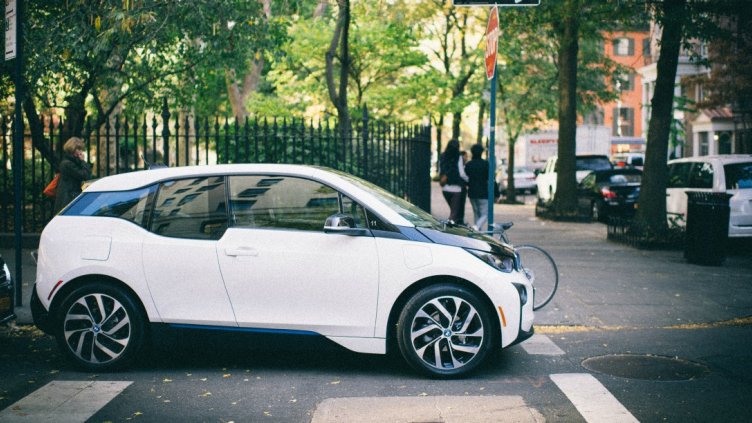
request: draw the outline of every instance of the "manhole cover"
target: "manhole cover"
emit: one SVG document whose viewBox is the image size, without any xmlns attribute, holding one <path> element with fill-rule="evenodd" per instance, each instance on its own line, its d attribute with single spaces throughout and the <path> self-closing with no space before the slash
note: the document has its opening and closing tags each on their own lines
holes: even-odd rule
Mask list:
<svg viewBox="0 0 752 423">
<path fill-rule="evenodd" d="M 651 355 L 623 354 L 616 354 L 587 358 L 582 363 L 583 367 L 589 370 L 618 377 L 646 380 L 661 381 L 678 381 L 695 379 L 709 374 L 709 369 L 704 365 L 676 357 L 670 357 Z"/>
</svg>

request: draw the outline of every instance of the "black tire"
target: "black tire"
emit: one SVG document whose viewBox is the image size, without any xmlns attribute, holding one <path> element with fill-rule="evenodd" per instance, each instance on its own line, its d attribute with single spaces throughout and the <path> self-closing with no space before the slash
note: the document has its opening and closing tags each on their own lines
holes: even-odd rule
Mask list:
<svg viewBox="0 0 752 423">
<path fill-rule="evenodd" d="M 67 295 L 58 308 L 53 323 L 54 331 L 58 344 L 64 355 L 79 367 L 88 371 L 103 372 L 122 368 L 131 363 L 143 347 L 147 329 L 145 316 L 131 294 L 116 286 L 101 282 L 93 282 L 77 288 Z"/>
<path fill-rule="evenodd" d="M 446 283 L 427 287 L 417 292 L 405 305 L 399 317 L 396 334 L 400 352 L 410 366 L 421 373 L 437 378 L 454 378 L 467 375 L 483 363 L 494 345 L 498 345 L 496 329 L 491 319 L 492 314 L 484 302 L 468 289 Z"/>
</svg>

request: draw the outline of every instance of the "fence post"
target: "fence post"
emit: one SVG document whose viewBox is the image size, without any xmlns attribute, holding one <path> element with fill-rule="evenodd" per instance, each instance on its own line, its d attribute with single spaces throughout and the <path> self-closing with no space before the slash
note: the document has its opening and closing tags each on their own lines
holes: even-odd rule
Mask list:
<svg viewBox="0 0 752 423">
<path fill-rule="evenodd" d="M 419 128 L 415 128 L 414 137 L 411 138 L 411 144 L 410 149 L 413 154 L 409 154 L 410 166 L 410 179 L 408 185 L 411 201 L 422 209 L 430 213 L 431 209 L 430 153 L 431 143 L 430 135 L 431 133 L 430 125 Z"/>
<path fill-rule="evenodd" d="M 367 106 L 364 102 L 363 115 L 362 139 L 363 143 L 363 161 L 362 165 L 363 171 L 363 178 L 370 181 L 369 168 L 368 164 L 370 159 L 368 152 L 368 111 Z"/>
<path fill-rule="evenodd" d="M 168 109 L 167 99 L 164 97 L 163 102 L 162 112 L 161 112 L 163 128 L 162 129 L 163 145 L 164 157 L 163 155 L 164 164 L 169 167 L 169 135 L 170 137 L 169 123 L 170 113 Z"/>
</svg>

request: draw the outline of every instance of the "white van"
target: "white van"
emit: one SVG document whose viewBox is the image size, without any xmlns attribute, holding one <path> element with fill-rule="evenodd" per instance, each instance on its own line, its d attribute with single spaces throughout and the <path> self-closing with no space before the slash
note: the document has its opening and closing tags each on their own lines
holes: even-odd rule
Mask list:
<svg viewBox="0 0 752 423">
<path fill-rule="evenodd" d="M 556 191 L 558 166 L 557 163 L 557 156 L 552 156 L 547 160 L 546 164 L 536 179 L 538 197 L 539 201 L 547 202 L 552 200 Z M 576 180 L 578 184 L 591 172 L 595 170 L 612 170 L 613 166 L 606 155 L 586 154 L 576 156 Z"/>
<path fill-rule="evenodd" d="M 720 155 L 695 157 L 672 160 L 668 162 L 669 178 L 667 188 L 667 201 L 666 206 L 669 223 L 681 226 L 686 225 L 687 201 L 686 192 L 692 191 L 705 192 L 724 192 L 732 195 L 729 201 L 730 209 L 729 230 L 728 237 L 752 237 L 752 155 Z"/>
</svg>

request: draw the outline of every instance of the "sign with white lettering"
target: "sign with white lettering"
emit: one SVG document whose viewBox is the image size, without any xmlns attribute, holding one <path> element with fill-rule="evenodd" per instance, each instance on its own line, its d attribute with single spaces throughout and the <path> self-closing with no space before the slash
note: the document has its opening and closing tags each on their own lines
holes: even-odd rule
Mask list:
<svg viewBox="0 0 752 423">
<path fill-rule="evenodd" d="M 498 9 L 494 6 L 489 17 L 487 26 L 486 35 L 485 65 L 487 77 L 489 80 L 494 77 L 497 58 L 499 26 Z"/>
<path fill-rule="evenodd" d="M 17 44 L 16 35 L 17 15 L 16 0 L 6 0 L 5 15 L 5 60 L 10 60 L 16 57 Z"/>
</svg>

